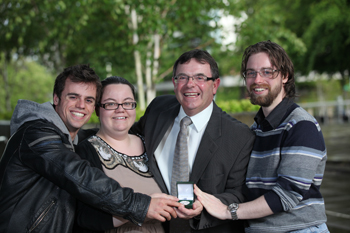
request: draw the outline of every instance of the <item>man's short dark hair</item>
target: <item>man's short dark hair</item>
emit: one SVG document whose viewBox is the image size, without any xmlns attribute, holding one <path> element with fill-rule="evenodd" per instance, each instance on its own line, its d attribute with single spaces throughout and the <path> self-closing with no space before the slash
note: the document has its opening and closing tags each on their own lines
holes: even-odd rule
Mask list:
<svg viewBox="0 0 350 233">
<path fill-rule="evenodd" d="M 212 77 L 216 79 L 219 78 L 219 71 L 218 66 L 215 60 L 214 59 L 207 51 L 198 49 L 194 49 L 194 50 L 189 51 L 182 54 L 176 61 L 173 67 L 173 77 L 177 76 L 176 75 L 176 70 L 179 64 L 183 64 L 189 62 L 193 57 L 197 61 L 203 64 L 207 62 L 210 66 Z"/>
<path fill-rule="evenodd" d="M 267 53 L 270 59 L 271 64 L 279 70 L 283 77 L 288 76 L 288 81 L 284 85 L 284 89 L 286 93 L 286 97 L 290 98 L 294 98 L 296 96 L 295 89 L 294 66 L 291 60 L 284 49 L 279 45 L 269 40 L 267 41 L 263 41 L 250 46 L 246 48 L 242 58 L 241 70 L 241 74 L 246 71 L 246 66 L 249 59 L 251 55 L 256 54 L 262 52 Z"/>
<path fill-rule="evenodd" d="M 96 85 L 96 103 L 99 101 L 100 97 L 101 86 L 101 82 L 99 77 L 92 68 L 90 68 L 89 64 L 79 64 L 81 65 L 77 65 L 65 68 L 63 72 L 58 75 L 55 81 L 53 93 L 57 95 L 59 99 L 61 99 L 61 95 L 65 87 L 65 83 L 68 77 L 72 82 L 79 83 L 91 83 Z"/>
</svg>

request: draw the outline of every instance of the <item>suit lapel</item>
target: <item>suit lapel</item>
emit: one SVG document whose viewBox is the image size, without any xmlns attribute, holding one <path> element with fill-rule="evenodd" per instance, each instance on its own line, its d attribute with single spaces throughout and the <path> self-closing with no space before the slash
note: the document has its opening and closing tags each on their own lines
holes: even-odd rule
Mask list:
<svg viewBox="0 0 350 233">
<path fill-rule="evenodd" d="M 159 112 L 159 117 L 155 118 L 158 120 L 156 120 L 153 132 L 151 132 L 152 138 L 153 138 L 150 144 L 150 148 L 149 149 L 152 154 L 154 154 L 154 153 L 164 136 L 166 132 L 172 125 L 174 121 L 174 120 L 178 114 L 180 107 L 179 103 L 170 108 L 160 113 Z"/>
<path fill-rule="evenodd" d="M 158 167 L 158 165 L 154 156 L 154 153 L 164 136 L 166 132 L 172 125 L 175 119 L 179 112 L 180 106 L 179 102 L 168 109 L 164 111 L 159 114 L 159 117 L 156 118 L 157 120 L 151 137 L 153 138 L 150 145 L 150 150 L 149 159 L 149 163 L 150 169 L 154 176 L 154 178 L 161 189 L 163 193 L 169 193 L 165 184 L 162 176 Z"/>
<path fill-rule="evenodd" d="M 214 103 L 213 112 L 204 133 L 196 155 L 196 157 L 193 165 L 192 170 L 190 177 L 190 181 L 197 183 L 199 179 L 202 175 L 205 169 L 217 150 L 218 148 L 217 143 L 216 145 L 216 140 L 221 137 L 221 123 L 220 108 Z"/>
</svg>

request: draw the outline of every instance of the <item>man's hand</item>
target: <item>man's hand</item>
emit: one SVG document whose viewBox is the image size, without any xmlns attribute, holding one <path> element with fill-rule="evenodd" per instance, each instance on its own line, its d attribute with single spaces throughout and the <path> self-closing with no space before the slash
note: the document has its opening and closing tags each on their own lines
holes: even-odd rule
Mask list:
<svg viewBox="0 0 350 233">
<path fill-rule="evenodd" d="M 263 195 L 252 201 L 244 203 L 240 203 L 237 212 L 238 219 L 255 219 L 260 218 L 274 214 Z M 194 192 L 199 200 L 202 204 L 208 213 L 217 218 L 223 220 L 228 219 L 232 219 L 230 211 L 227 210 L 227 206 L 220 201 L 219 199 L 212 195 L 204 192 L 199 189 L 198 186 L 194 185 Z"/>
<path fill-rule="evenodd" d="M 152 198 L 150 203 L 146 217 L 146 218 L 151 219 L 155 219 L 162 222 L 166 221 L 171 219 L 171 217 L 176 218 L 177 216 L 176 212 L 174 207 L 179 207 L 182 205 L 181 204 L 177 202 L 179 198 L 165 194 L 161 194 L 157 193 L 159 194 L 152 194 L 151 197 Z"/>
<path fill-rule="evenodd" d="M 197 200 L 195 200 L 195 202 L 193 204 L 193 209 L 188 209 L 183 205 L 181 203 L 181 205 L 176 211 L 178 217 L 181 218 L 186 219 L 190 219 L 198 215 L 200 215 L 203 209 L 203 205 Z"/>
<path fill-rule="evenodd" d="M 231 217 L 230 213 L 227 209 L 227 206 L 220 201 L 219 199 L 212 195 L 204 192 L 199 189 L 198 186 L 194 185 L 194 192 L 196 195 L 198 199 L 207 211 L 208 213 L 217 218 L 222 220 L 227 219 L 231 219 Z"/>
</svg>

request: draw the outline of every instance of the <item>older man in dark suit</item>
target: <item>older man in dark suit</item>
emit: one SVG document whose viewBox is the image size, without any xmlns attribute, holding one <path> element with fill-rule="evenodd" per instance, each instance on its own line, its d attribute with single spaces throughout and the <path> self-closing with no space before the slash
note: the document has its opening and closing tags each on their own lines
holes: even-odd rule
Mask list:
<svg viewBox="0 0 350 233">
<path fill-rule="evenodd" d="M 197 184 L 199 188 L 218 197 L 222 202 L 228 204 L 234 202 L 239 203 L 243 201 L 242 189 L 244 184 L 247 166 L 254 139 L 254 135 L 247 126 L 228 115 L 217 106 L 213 100 L 220 83 L 219 73 L 217 64 L 208 52 L 196 49 L 182 54 L 175 64 L 173 70 L 173 80 L 175 96 L 169 95 L 155 98 L 148 107 L 143 117 L 134 126 L 132 130 L 145 136 L 147 153 L 149 158 L 149 166 L 154 177 L 163 192 L 172 194 L 176 193 L 173 185 L 174 179 L 173 170 L 179 169 L 172 166 L 178 161 L 177 137 L 180 130 L 180 122 L 185 117 L 190 117 L 190 122 L 184 134 L 188 137 L 183 141 L 187 142 L 186 159 L 187 166 L 179 166 L 186 167 L 187 171 L 180 171 L 181 174 L 188 173 L 188 180 Z M 192 209 L 188 209 L 183 206 L 177 209 L 179 221 L 174 224 L 170 222 L 170 232 L 243 232 L 243 222 L 237 221 L 223 221 L 210 216 L 203 208 L 200 202 L 195 201 Z"/>
</svg>

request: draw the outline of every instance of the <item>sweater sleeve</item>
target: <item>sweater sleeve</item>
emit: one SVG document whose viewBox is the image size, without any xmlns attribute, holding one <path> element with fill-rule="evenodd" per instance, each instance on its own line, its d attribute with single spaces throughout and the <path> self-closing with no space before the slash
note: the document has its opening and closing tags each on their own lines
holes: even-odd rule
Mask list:
<svg viewBox="0 0 350 233">
<path fill-rule="evenodd" d="M 280 160 L 277 169 L 277 180 L 276 184 L 272 190 L 264 195 L 268 204 L 274 213 L 277 213 L 283 211 L 288 211 L 295 207 L 303 200 L 311 198 L 317 198 L 321 197 L 319 190 L 324 172 L 326 157 L 326 148 L 322 133 L 318 124 L 308 120 L 304 120 L 294 123 L 290 121 L 287 125 L 284 134 L 282 135 L 279 149 L 280 153 Z"/>
</svg>

